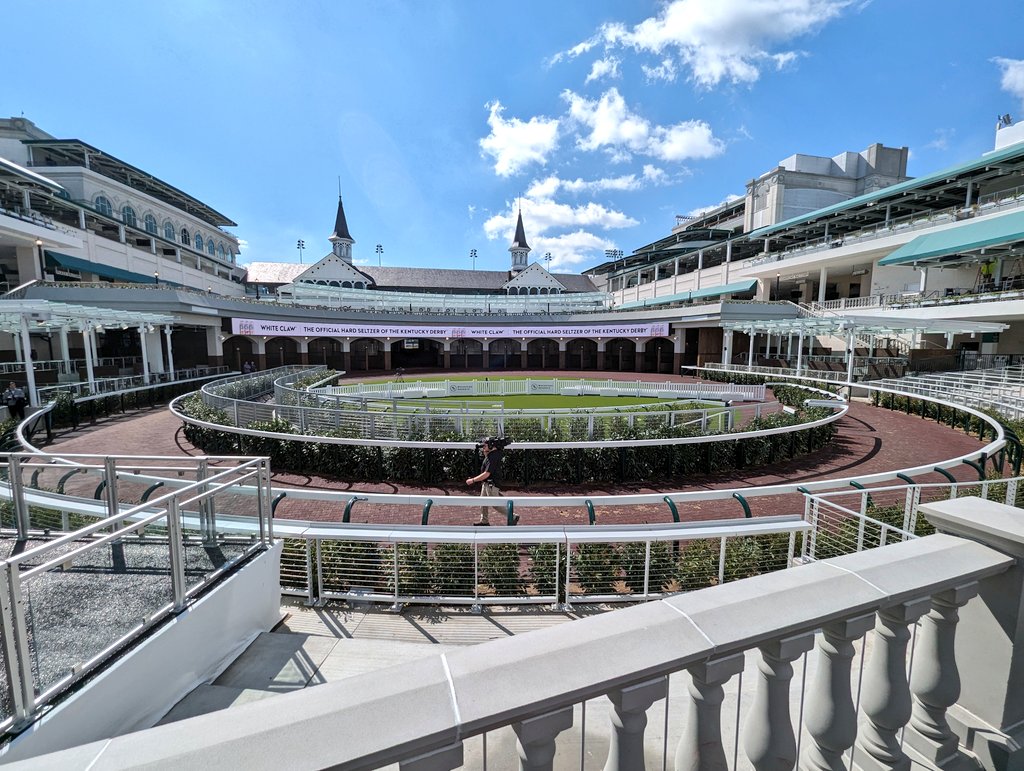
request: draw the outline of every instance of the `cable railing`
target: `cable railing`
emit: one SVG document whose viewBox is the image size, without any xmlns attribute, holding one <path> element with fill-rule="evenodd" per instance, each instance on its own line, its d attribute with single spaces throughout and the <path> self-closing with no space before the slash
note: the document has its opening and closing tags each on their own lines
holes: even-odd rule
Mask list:
<svg viewBox="0 0 1024 771">
<path fill-rule="evenodd" d="M 182 610 L 188 601 L 251 556 L 267 548 L 273 540 L 269 492 L 269 470 L 265 459 L 232 457 L 195 459 L 118 456 L 30 456 L 7 454 L 0 456 L 0 471 L 7 482 L 0 487 L 0 529 L 3 560 L 0 564 L 0 647 L 3 663 L 0 685 L 0 730 L 26 723 L 56 697 L 161 621 Z M 247 532 L 241 535 L 226 528 L 218 512 L 223 502 L 235 498 L 242 487 L 251 489 Z M 94 499 L 60 496 L 39 488 L 63 489 L 69 476 L 78 473 L 101 478 Z M 172 474 L 183 481 L 175 488 L 140 483 L 132 477 Z"/>
<path fill-rule="evenodd" d="M 232 371 L 228 366 L 215 366 L 201 365 L 199 366 L 177 369 L 172 372 L 153 372 L 149 376 L 135 375 L 126 377 L 96 378 L 91 382 L 66 383 L 37 387 L 36 391 L 41 402 L 52 400 L 62 393 L 70 394 L 74 399 L 85 399 L 98 396 L 108 396 L 120 393 L 190 381 L 204 380 Z"/>
</svg>

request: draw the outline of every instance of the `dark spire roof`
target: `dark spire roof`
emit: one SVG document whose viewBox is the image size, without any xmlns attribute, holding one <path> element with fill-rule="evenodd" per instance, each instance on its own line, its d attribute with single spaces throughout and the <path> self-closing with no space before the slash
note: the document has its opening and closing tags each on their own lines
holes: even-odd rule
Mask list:
<svg viewBox="0 0 1024 771">
<path fill-rule="evenodd" d="M 340 194 L 339 199 L 334 231 L 329 239 L 338 239 L 354 241 L 349 232 L 342 201 Z"/>
<path fill-rule="evenodd" d="M 514 248 L 530 249 L 526 241 L 521 210 L 519 212 L 517 224 L 512 246 Z"/>
</svg>

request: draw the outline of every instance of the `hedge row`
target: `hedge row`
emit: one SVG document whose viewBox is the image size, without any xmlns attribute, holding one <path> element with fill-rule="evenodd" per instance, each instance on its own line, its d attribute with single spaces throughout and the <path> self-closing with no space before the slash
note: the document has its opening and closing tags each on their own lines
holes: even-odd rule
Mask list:
<svg viewBox="0 0 1024 771">
<path fill-rule="evenodd" d="M 540 544 L 522 547 L 516 544 L 489 544 L 480 549 L 477 563 L 479 584 L 474 583 L 474 550 L 469 544 L 438 543 L 428 548 L 428 544 L 398 544 L 399 592 L 404 595 L 436 596 L 441 595 L 472 596 L 479 587 L 480 594 L 502 596 L 529 594 L 553 595 L 555 591 L 556 545 Z M 643 593 L 646 545 L 641 542 L 618 544 L 594 543 L 575 546 L 572 558 L 572 581 L 583 593 Z M 323 541 L 320 563 L 325 590 L 336 594 L 354 588 L 386 593 L 394 593 L 395 560 L 391 547 L 366 542 Z M 651 544 L 648 592 L 674 592 L 695 590 L 719 583 L 720 540 L 704 539 L 682 543 L 656 542 Z M 788 534 L 728 538 L 724 564 L 725 582 L 786 568 L 789 538 Z M 305 541 L 286 539 L 284 561 L 297 564 L 305 562 Z M 565 553 L 561 548 L 558 581 L 560 593 L 564 599 Z"/>
<path fill-rule="evenodd" d="M 756 467 L 818 451 L 835 435 L 834 422 L 819 426 L 772 436 L 729 440 L 724 433 L 721 441 L 698 444 L 665 444 L 647 447 L 506 451 L 503 470 L 506 480 L 523 487 L 535 482 L 572 482 L 664 483 L 685 481 L 697 474 Z M 475 451 L 461 448 L 441 449 L 391 448 L 294 441 L 237 435 L 185 423 L 184 435 L 192 444 L 211 454 L 267 455 L 276 469 L 321 474 L 352 481 L 392 480 L 429 484 L 466 478 L 478 472 L 480 460 Z M 614 423 L 615 439 L 663 439 L 702 434 L 696 426 L 633 425 L 622 419 Z M 507 422 L 509 437 L 516 441 L 571 441 L 574 435 L 571 421 L 561 421 L 548 431 L 527 420 L 518 426 L 513 418 Z M 781 412 L 763 416 L 742 427 L 743 431 L 793 426 L 826 418 L 832 411 L 823 408 L 799 409 L 796 414 Z M 181 408 L 188 416 L 213 424 L 230 425 L 231 419 L 225 412 L 205 406 L 198 395 L 182 401 Z M 409 435 L 405 439 L 441 442 L 467 442 L 478 438 L 451 433 L 434 432 Z M 249 429 L 286 434 L 299 433 L 293 424 L 279 419 L 248 424 Z M 319 433 L 323 436 L 352 436 L 343 431 Z"/>
</svg>

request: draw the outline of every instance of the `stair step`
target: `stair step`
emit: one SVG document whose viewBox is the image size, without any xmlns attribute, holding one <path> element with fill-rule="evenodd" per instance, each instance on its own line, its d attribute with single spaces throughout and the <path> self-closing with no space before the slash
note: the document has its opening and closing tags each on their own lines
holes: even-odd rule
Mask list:
<svg viewBox="0 0 1024 771">
<path fill-rule="evenodd" d="M 179 702 L 161 719 L 157 725 L 162 725 L 180 720 L 210 713 L 238 705 L 267 698 L 276 695 L 271 691 L 212 685 L 200 685 Z"/>
</svg>

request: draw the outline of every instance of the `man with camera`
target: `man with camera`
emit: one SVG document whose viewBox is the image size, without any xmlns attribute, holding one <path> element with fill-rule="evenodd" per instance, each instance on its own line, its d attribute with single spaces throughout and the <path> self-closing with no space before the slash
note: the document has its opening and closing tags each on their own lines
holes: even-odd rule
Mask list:
<svg viewBox="0 0 1024 771">
<path fill-rule="evenodd" d="M 503 451 L 508 442 L 506 438 L 497 438 L 487 437 L 475 446 L 483 453 L 480 474 L 466 479 L 467 486 L 471 486 L 477 482 L 481 482 L 481 497 L 501 496 L 500 485 L 502 481 L 502 465 Z M 488 506 L 481 506 L 481 518 L 473 524 L 479 526 L 489 526 Z M 512 526 L 518 524 L 519 516 L 515 515 L 512 520 Z M 494 506 L 494 510 L 500 515 L 502 511 L 500 507 Z"/>
</svg>

